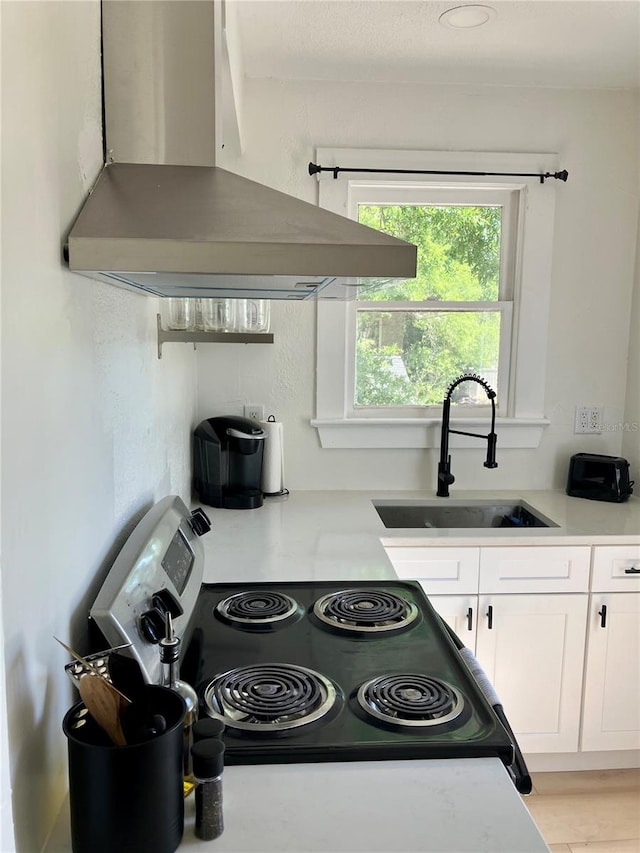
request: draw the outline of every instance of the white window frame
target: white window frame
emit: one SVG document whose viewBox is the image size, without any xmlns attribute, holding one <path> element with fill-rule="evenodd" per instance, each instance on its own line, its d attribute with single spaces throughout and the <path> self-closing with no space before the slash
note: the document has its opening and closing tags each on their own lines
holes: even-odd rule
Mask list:
<svg viewBox="0 0 640 853">
<path fill-rule="evenodd" d="M 494 190 L 517 194 L 518 249 L 514 274 L 514 309 L 511 321 L 511 364 L 506 407 L 502 408 L 496 421 L 501 448 L 537 447 L 549 421 L 544 415 L 548 321 L 550 297 L 556 182 L 517 178 L 458 175 L 452 176 L 407 176 L 410 180 L 399 182 L 387 173 L 368 173 L 366 180 L 343 173 L 337 179 L 330 172 L 318 174 L 320 207 L 357 219 L 357 207 L 363 198 L 384 197 L 385 187 L 412 186 L 483 189 L 489 194 Z M 352 302 L 318 301 L 317 312 L 317 380 L 316 417 L 311 422 L 318 430 L 322 447 L 336 448 L 369 448 L 438 447 L 441 413 L 425 407 L 408 407 L 403 411 L 366 410 L 353 407 L 355 306 Z M 556 154 L 515 154 L 480 152 L 403 152 L 347 149 L 316 149 L 316 161 L 324 166 L 419 169 L 480 172 L 553 172 L 559 169 Z M 481 412 L 456 414 L 454 420 L 464 420 L 465 427 L 486 425 L 486 415 Z M 472 439 L 456 435 L 451 446 L 472 447 Z M 461 303 L 450 303 L 459 310 Z"/>
</svg>

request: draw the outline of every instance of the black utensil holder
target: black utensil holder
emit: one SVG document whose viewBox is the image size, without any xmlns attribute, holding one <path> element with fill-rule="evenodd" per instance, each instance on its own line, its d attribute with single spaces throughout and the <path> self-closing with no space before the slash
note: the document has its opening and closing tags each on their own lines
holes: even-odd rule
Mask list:
<svg viewBox="0 0 640 853">
<path fill-rule="evenodd" d="M 80 702 L 68 711 L 63 721 L 63 730 L 68 742 L 70 808 L 72 849 L 76 853 L 173 853 L 182 840 L 184 820 L 183 767 L 183 726 L 185 707 L 181 697 L 170 689 L 148 684 L 143 690 L 138 701 L 145 702 L 149 714 L 161 714 L 167 722 L 166 731 L 143 742 L 121 747 L 111 745 L 98 727 L 89 719 L 79 728 L 75 727 L 84 705 Z"/>
</svg>

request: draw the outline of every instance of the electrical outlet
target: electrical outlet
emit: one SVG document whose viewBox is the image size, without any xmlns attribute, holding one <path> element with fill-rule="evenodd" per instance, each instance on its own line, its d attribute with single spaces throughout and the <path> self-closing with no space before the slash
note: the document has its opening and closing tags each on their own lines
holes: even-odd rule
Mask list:
<svg viewBox="0 0 640 853">
<path fill-rule="evenodd" d="M 258 421 L 264 420 L 264 416 L 265 408 L 264 404 L 244 404 L 244 416 L 253 420 Z"/>
<path fill-rule="evenodd" d="M 574 434 L 583 434 L 587 433 L 594 434 L 601 434 L 600 424 L 602 424 L 603 412 L 602 407 L 594 406 L 584 406 L 580 405 L 576 406 L 574 430 Z"/>
<path fill-rule="evenodd" d="M 601 426 L 603 423 L 603 408 L 594 406 L 590 410 L 590 418 L 589 425 L 591 433 L 601 434 Z"/>
</svg>

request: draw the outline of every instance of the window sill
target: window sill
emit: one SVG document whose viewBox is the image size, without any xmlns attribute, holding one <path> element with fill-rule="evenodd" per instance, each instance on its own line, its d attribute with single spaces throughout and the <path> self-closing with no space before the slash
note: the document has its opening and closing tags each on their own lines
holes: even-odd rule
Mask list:
<svg viewBox="0 0 640 853">
<path fill-rule="evenodd" d="M 441 419 L 372 419 L 313 419 L 310 424 L 317 429 L 322 449 L 399 449 L 410 448 L 424 449 L 440 447 Z M 499 449 L 538 448 L 544 430 L 551 422 L 546 418 L 496 418 L 496 429 Z M 467 418 L 451 420 L 451 428 L 466 429 L 485 435 L 489 430 L 488 419 Z M 450 435 L 450 448 L 477 448 L 477 440 L 466 436 Z"/>
</svg>

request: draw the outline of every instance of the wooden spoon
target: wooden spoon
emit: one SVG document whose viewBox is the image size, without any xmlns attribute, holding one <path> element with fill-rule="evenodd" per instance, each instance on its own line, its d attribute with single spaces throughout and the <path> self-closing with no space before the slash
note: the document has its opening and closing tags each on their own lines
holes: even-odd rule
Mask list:
<svg viewBox="0 0 640 853">
<path fill-rule="evenodd" d="M 82 700 L 93 718 L 107 734 L 116 746 L 125 746 L 126 742 L 120 722 L 121 699 L 118 693 L 105 679 L 98 675 L 85 675 L 79 680 L 78 687 Z"/>
</svg>

